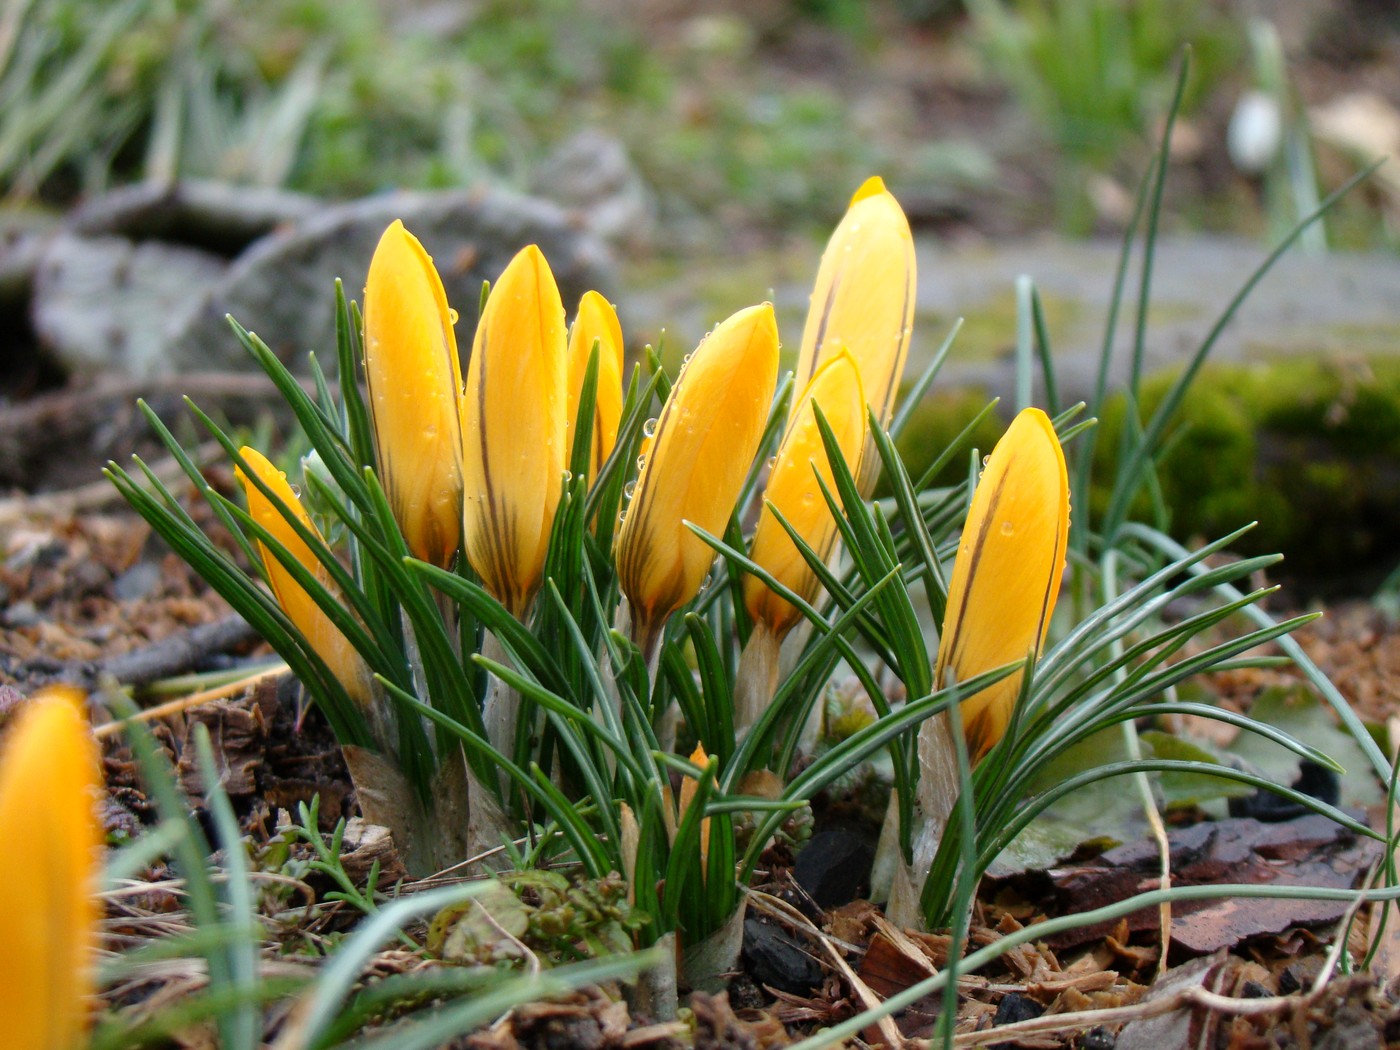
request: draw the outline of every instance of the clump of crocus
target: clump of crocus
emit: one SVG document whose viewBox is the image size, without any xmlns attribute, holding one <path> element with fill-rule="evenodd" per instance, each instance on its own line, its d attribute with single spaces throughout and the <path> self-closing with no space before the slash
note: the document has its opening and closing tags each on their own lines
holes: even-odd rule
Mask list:
<svg viewBox="0 0 1400 1050">
<path fill-rule="evenodd" d="M 833 475 L 816 418 L 819 407 L 849 468 L 858 475 L 867 431 L 867 406 L 859 369 L 852 354 L 843 350 L 822 363 L 798 399 L 766 483 L 763 508 L 751 547 L 750 558 L 787 588 L 810 603 L 819 589 L 818 577 L 779 520 L 779 514 L 822 561 L 830 557 L 840 533 L 821 490 L 822 482 L 834 493 Z M 743 580 L 743 601 L 756 626 L 744 651 L 737 682 L 735 727 L 741 731 L 750 727 L 775 692 L 780 641 L 801 618 L 800 610 L 752 574 Z"/>
<path fill-rule="evenodd" d="M 1065 563 L 1069 525 L 1069 487 L 1063 451 L 1050 420 L 1040 409 L 1028 408 L 1019 413 L 990 455 L 974 494 L 956 556 L 935 669 L 935 688 L 945 688 L 1016 661 L 1034 662 L 1044 641 L 1058 594 Z M 897 873 L 887 910 L 892 922 L 912 925 L 921 921 L 917 901 L 962 785 L 951 719 L 944 713 L 929 719 L 919 728 L 918 747 L 920 777 L 916 810 L 920 824 L 914 838 L 912 863 Z M 975 765 L 1002 738 L 1009 724 L 1026 671 L 1019 671 L 963 699 L 959 709 L 969 758 Z"/>
<path fill-rule="evenodd" d="M 462 382 L 454 330 L 455 314 L 449 309 L 441 280 L 422 244 L 397 220 L 386 229 L 371 260 L 365 292 L 364 323 L 364 365 L 375 436 L 378 474 L 409 549 L 417 558 L 442 567 L 449 566 L 460 542 L 462 523 L 461 435 L 459 400 Z"/>
<path fill-rule="evenodd" d="M 516 254 L 492 289 L 476 331 L 461 408 L 463 442 L 464 544 L 467 558 L 487 589 L 514 615 L 523 619 L 539 586 L 567 463 L 566 426 L 568 397 L 565 315 L 559 291 L 546 259 L 533 244 Z"/>
<path fill-rule="evenodd" d="M 94 959 L 100 914 L 96 896 L 102 831 L 96 813 L 96 795 L 101 783 L 98 749 L 80 709 L 81 695 L 70 689 L 53 689 L 34 696 L 20 710 L 0 752 L 0 839 L 22 859 L 22 874 L 0 898 L 0 959 L 5 960 L 5 978 L 0 981 L 0 1017 L 4 1018 L 7 1045 L 42 1050 L 70 1050 L 80 1045 L 87 1026 L 88 1001 L 94 990 Z"/>
<path fill-rule="evenodd" d="M 266 543 L 257 541 L 267 581 L 280 608 L 315 655 L 319 657 L 349 697 L 362 707 L 369 707 L 372 694 L 370 673 L 364 660 L 351 643 Z M 337 593 L 326 569 L 305 539 L 290 523 L 293 518 L 324 548 L 324 541 L 284 475 L 257 450 L 245 445 L 239 453 L 262 487 L 240 467 L 234 471 L 244 487 L 250 516 L 331 594 Z"/>
<path fill-rule="evenodd" d="M 854 194 L 847 211 L 832 235 L 822 257 L 804 329 L 795 376 L 796 389 L 803 390 L 827 359 L 848 349 L 858 363 L 865 394 L 881 427 L 887 427 L 892 417 L 912 329 L 916 284 L 916 263 L 912 234 L 903 210 L 879 177 L 870 177 Z M 878 456 L 869 449 L 859 479 L 861 492 L 868 497 L 878 473 Z M 788 418 L 796 418 L 797 404 Z"/>
<path fill-rule="evenodd" d="M 776 383 L 779 343 L 773 307 L 767 303 L 737 312 L 714 329 L 685 363 L 659 417 L 616 542 L 615 557 L 621 589 L 628 599 L 633 636 L 650 660 L 669 615 L 698 594 L 714 560 L 714 550 L 687 527 L 687 522 L 718 535 L 732 513 L 761 438 Z"/>
<path fill-rule="evenodd" d="M 590 360 L 596 346 L 597 354 L 595 403 L 588 469 L 589 484 L 595 482 L 601 467 L 615 446 L 623 408 L 622 378 L 624 363 L 624 343 L 620 324 L 615 309 L 602 294 L 590 290 L 582 297 L 575 320 L 570 329 L 567 364 L 569 390 L 566 420 L 567 427 L 566 450 L 571 450 L 581 396 Z"/>
</svg>

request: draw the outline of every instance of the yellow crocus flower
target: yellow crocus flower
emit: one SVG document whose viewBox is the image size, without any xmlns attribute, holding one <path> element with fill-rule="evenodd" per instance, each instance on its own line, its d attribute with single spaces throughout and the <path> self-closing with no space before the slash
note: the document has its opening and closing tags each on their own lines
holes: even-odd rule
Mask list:
<svg viewBox="0 0 1400 1050">
<path fill-rule="evenodd" d="M 371 696 L 369 671 L 363 659 L 325 613 L 260 539 L 258 544 L 268 581 L 277 603 L 311 648 L 324 662 L 351 698 L 361 704 L 367 704 Z M 334 588 L 323 565 L 274 502 L 266 497 L 239 467 L 234 471 L 244 487 L 250 516 L 265 529 L 326 587 L 334 593 Z M 256 449 L 245 445 L 239 450 L 243 460 L 324 547 L 324 542 L 283 473 L 277 469 Z"/>
<path fill-rule="evenodd" d="M 847 212 L 832 235 L 822 257 L 804 329 L 795 376 L 796 389 L 803 390 L 828 357 L 847 347 L 858 363 L 867 398 L 882 428 L 891 421 L 908 348 L 915 304 L 916 266 L 912 234 L 903 210 L 879 177 L 870 177 L 854 194 Z M 879 458 L 869 448 L 859 480 L 862 493 L 869 495 L 877 476 Z"/>
<path fill-rule="evenodd" d="M 100 914 L 96 893 L 102 838 L 95 797 L 101 783 L 98 748 L 80 708 L 80 692 L 57 687 L 32 697 L 20 710 L 0 752 L 0 836 L 23 871 L 0 897 L 0 952 L 6 975 L 0 982 L 0 1015 L 5 1021 L 5 1044 L 18 1050 L 74 1050 L 82 1044 L 94 982 L 94 959 Z"/>
<path fill-rule="evenodd" d="M 454 330 L 455 314 L 449 309 L 441 280 L 422 244 L 397 219 L 385 230 L 371 260 L 365 292 L 364 327 L 364 360 L 380 478 L 410 551 L 420 559 L 442 567 L 449 566 L 460 542 L 462 489 L 459 403 L 462 381 Z"/>
<path fill-rule="evenodd" d="M 866 403 L 859 369 L 853 356 L 844 349 L 821 365 L 798 399 L 766 485 L 764 505 L 751 548 L 751 558 L 795 593 L 810 601 L 818 589 L 818 579 L 772 511 L 775 507 L 811 548 L 825 561 L 838 537 L 837 529 L 818 482 L 818 475 L 834 493 L 834 480 L 812 406 L 819 405 L 836 438 L 848 467 L 858 477 L 867 428 Z M 744 604 L 753 620 L 763 622 L 779 640 L 801 618 L 797 608 L 776 594 L 757 577 L 749 575 L 743 581 Z"/>
<path fill-rule="evenodd" d="M 974 494 L 956 557 L 935 671 L 936 686 L 940 688 L 1038 653 L 1044 640 L 1059 591 L 1069 530 L 1069 487 L 1064 454 L 1049 418 L 1040 409 L 1026 408 L 1018 414 L 989 457 Z M 962 701 L 960 712 L 971 759 L 978 760 L 1005 734 L 1023 677 L 1016 673 Z"/>
<path fill-rule="evenodd" d="M 567 464 L 566 423 L 568 391 L 564 310 L 555 278 L 538 246 L 530 245 L 516 255 L 491 291 L 476 332 L 462 404 L 464 503 L 464 547 L 469 561 L 489 591 L 518 618 L 523 617 L 540 583 L 552 527 Z"/>
<path fill-rule="evenodd" d="M 596 291 L 588 291 L 583 297 L 569 335 L 567 363 L 569 390 L 566 420 L 566 455 L 571 451 L 580 398 L 594 344 L 598 344 L 597 386 L 588 477 L 590 484 L 596 481 L 600 468 L 614 448 L 623 408 L 622 380 L 624 364 L 624 346 L 621 328 L 616 312 L 606 298 Z"/>
<path fill-rule="evenodd" d="M 629 602 L 635 635 L 649 651 L 670 614 L 697 595 L 713 562 L 714 551 L 686 527 L 687 521 L 718 536 L 733 510 L 761 437 L 776 384 L 779 344 L 773 306 L 767 303 L 739 311 L 716 327 L 686 362 L 661 412 L 615 546 L 620 585 Z"/>
</svg>

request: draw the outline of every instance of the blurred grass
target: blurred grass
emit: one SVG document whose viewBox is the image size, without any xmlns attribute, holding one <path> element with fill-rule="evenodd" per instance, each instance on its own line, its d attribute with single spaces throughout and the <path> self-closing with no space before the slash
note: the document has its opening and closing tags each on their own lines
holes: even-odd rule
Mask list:
<svg viewBox="0 0 1400 1050">
<path fill-rule="evenodd" d="M 931 222 L 942 215 L 994 236 L 1048 225 L 1081 234 L 1119 222 L 1093 194 L 1106 180 L 1120 187 L 1147 155 L 1181 47 L 1190 44 L 1196 58 L 1183 112 L 1207 128 L 1247 78 L 1245 27 L 1210 0 L 732 0 L 691 10 L 672 0 L 480 0 L 473 4 L 353 0 L 12 0 L 0 17 L 0 188 L 12 200 L 64 206 L 80 196 L 137 179 L 208 178 L 349 197 L 395 188 L 432 189 L 495 182 L 530 190 L 549 154 L 581 129 L 601 129 L 618 139 L 658 206 L 666 253 L 683 256 L 723 238 L 726 252 L 787 232 L 812 235 L 834 222 L 845 192 L 878 171 Z M 1264 225 L 1256 186 L 1229 172 L 1222 145 L 1207 138 L 1203 154 L 1179 163 L 1199 170 L 1191 190 L 1171 207 L 1191 225 L 1255 232 Z M 1334 220 L 1336 241 L 1349 247 L 1388 242 L 1381 202 L 1350 203 Z"/>
</svg>

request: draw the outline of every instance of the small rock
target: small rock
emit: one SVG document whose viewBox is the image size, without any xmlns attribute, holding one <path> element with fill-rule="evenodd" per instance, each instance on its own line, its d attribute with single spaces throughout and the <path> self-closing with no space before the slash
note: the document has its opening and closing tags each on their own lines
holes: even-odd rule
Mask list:
<svg viewBox="0 0 1400 1050">
<path fill-rule="evenodd" d="M 150 596 L 161 583 L 161 572 L 159 566 L 150 562 L 139 562 L 114 579 L 111 589 L 113 597 L 121 601 L 133 601 Z"/>
<path fill-rule="evenodd" d="M 1045 1011 L 1044 1006 L 1028 996 L 1015 992 L 1009 992 L 1003 996 L 998 1005 L 992 1023 L 995 1027 L 1032 1019 L 1043 1015 Z"/>
<path fill-rule="evenodd" d="M 644 250 L 653 240 L 657 220 L 655 199 L 620 140 L 597 129 L 584 129 L 560 144 L 536 171 L 531 181 L 533 191 L 572 210 L 588 231 L 608 242 L 629 250 Z"/>
<path fill-rule="evenodd" d="M 565 211 L 552 203 L 500 190 L 394 193 L 326 207 L 259 240 L 234 262 L 222 280 L 202 293 L 180 329 L 169 336 L 171 367 L 220 367 L 245 370 L 256 366 L 228 328 L 228 314 L 258 334 L 276 354 L 300 369 L 312 350 L 330 371 L 335 365 L 333 290 L 335 278 L 341 278 L 348 298 L 361 299 L 373 248 L 390 222 L 400 218 L 431 254 L 444 283 L 447 301 L 461 313 L 457 339 L 464 358 L 471 343 L 483 281 L 494 281 L 517 252 L 527 244 L 537 243 L 548 259 L 569 310 L 590 287 L 611 293 L 610 254 L 601 242 L 576 228 Z"/>
<path fill-rule="evenodd" d="M 742 955 L 752 977 L 761 985 L 768 985 L 794 995 L 804 995 L 821 982 L 823 970 L 795 937 L 785 929 L 758 919 L 745 919 Z"/>
<path fill-rule="evenodd" d="M 843 829 L 834 829 L 815 834 L 796 858 L 793 875 L 798 883 L 818 907 L 826 909 L 846 904 L 857 897 L 862 887 L 868 886 L 874 854 L 869 844 L 857 835 Z"/>
<path fill-rule="evenodd" d="M 21 628 L 35 626 L 43 621 L 35 602 L 24 599 L 13 604 L 1 614 L 5 625 L 10 628 Z"/>
<path fill-rule="evenodd" d="M 76 375 L 149 377 L 207 364 L 207 356 L 183 359 L 168 352 L 171 335 L 185 326 L 199 307 L 201 291 L 211 288 L 226 268 L 223 260 L 199 250 L 152 241 L 136 243 L 121 237 L 87 237 L 65 232 L 54 237 L 45 248 L 35 275 L 31 308 L 34 330 L 43 344 L 68 373 Z"/>
</svg>

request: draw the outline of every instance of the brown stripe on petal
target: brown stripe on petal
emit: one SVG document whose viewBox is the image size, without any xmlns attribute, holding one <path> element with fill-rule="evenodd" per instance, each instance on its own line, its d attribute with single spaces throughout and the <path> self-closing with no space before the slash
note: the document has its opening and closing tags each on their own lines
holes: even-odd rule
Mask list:
<svg viewBox="0 0 1400 1050">
<path fill-rule="evenodd" d="M 795 377 L 795 390 L 802 391 L 816 371 L 826 339 L 827 331 L 836 301 L 837 295 L 842 286 L 842 270 L 838 269 L 832 280 L 831 286 L 820 314 L 813 344 L 813 352 L 807 375 Z"/>
<path fill-rule="evenodd" d="M 962 648 L 967 636 L 962 629 L 965 615 L 972 592 L 978 566 L 985 548 L 985 543 L 1003 492 L 1009 471 L 1004 470 L 998 479 L 996 486 L 989 497 L 987 509 L 970 552 L 971 557 L 956 620 L 958 635 L 953 641 L 953 647 L 944 666 L 958 663 Z"/>
</svg>

